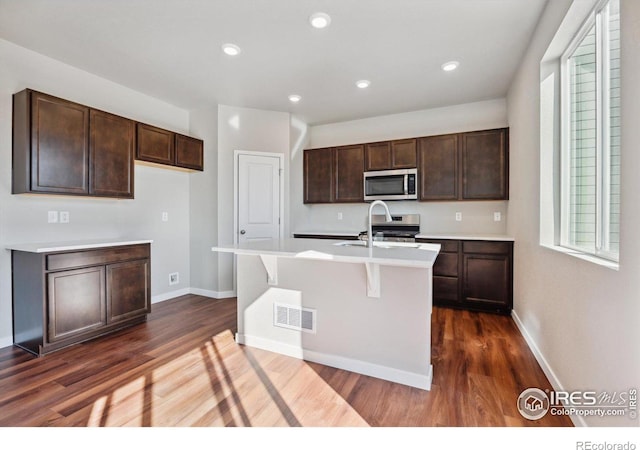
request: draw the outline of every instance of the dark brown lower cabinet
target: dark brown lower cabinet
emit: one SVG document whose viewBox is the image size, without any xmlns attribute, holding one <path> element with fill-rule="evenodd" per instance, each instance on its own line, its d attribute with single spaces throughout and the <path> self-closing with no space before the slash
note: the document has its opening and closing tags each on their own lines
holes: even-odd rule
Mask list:
<svg viewBox="0 0 640 450">
<path fill-rule="evenodd" d="M 77 251 L 37 253 L 12 250 L 14 344 L 36 355 L 42 355 L 144 321 L 150 310 L 150 244 L 138 244 Z"/>
<path fill-rule="evenodd" d="M 437 258 L 433 268 L 433 305 L 478 311 L 492 312 L 502 314 L 510 314 L 513 306 L 513 241 L 479 241 L 418 239 L 422 242 L 437 243 L 441 245 L 441 251 Z"/>
<path fill-rule="evenodd" d="M 86 333 L 106 326 L 105 295 L 105 273 L 104 266 L 94 267 L 47 273 L 47 297 L 48 341 L 52 343 Z"/>
</svg>

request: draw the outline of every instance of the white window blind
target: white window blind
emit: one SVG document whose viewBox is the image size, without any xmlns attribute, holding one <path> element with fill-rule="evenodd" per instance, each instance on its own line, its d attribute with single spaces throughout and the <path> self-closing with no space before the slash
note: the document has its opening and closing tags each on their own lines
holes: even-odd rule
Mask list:
<svg viewBox="0 0 640 450">
<path fill-rule="evenodd" d="M 562 218 L 561 244 L 590 254 L 617 261 L 619 250 L 620 184 L 620 43 L 619 0 L 609 0 L 596 10 L 581 32 L 569 47 L 563 58 L 563 121 Z"/>
</svg>

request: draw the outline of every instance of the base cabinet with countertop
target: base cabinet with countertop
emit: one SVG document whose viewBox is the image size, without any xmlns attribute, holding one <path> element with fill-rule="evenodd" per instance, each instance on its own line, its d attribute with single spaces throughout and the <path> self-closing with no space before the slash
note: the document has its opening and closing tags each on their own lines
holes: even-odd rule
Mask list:
<svg viewBox="0 0 640 450">
<path fill-rule="evenodd" d="M 504 314 L 510 314 L 513 306 L 513 241 L 466 240 L 417 238 L 416 242 L 429 243 L 437 243 L 441 245 L 441 252 L 433 266 L 433 297 L 434 305 L 439 306 Z"/>
<path fill-rule="evenodd" d="M 14 344 L 39 356 L 146 320 L 146 316 L 150 311 L 150 243 L 63 250 L 39 251 L 12 249 L 13 311 Z"/>
</svg>

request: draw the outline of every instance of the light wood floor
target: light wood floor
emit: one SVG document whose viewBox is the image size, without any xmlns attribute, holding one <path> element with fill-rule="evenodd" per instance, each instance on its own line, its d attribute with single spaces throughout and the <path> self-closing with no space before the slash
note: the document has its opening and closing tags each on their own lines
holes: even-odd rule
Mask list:
<svg viewBox="0 0 640 450">
<path fill-rule="evenodd" d="M 236 300 L 216 300 L 190 295 L 153 305 L 153 311 L 145 324 L 38 358 L 12 347 L 0 349 L 0 426 L 394 426 L 572 426 L 568 418 L 548 415 L 535 423 L 522 418 L 516 408 L 516 398 L 526 387 L 551 388 L 510 317 L 434 308 L 432 333 L 434 378 L 430 392 L 234 344 Z"/>
</svg>

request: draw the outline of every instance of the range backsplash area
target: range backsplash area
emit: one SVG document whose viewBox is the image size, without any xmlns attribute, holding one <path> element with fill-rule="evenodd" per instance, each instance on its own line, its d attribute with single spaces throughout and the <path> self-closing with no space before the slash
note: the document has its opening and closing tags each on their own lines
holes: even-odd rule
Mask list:
<svg viewBox="0 0 640 450">
<path fill-rule="evenodd" d="M 421 214 L 421 233 L 454 234 L 468 233 L 495 234 L 505 234 L 507 229 L 507 220 L 508 201 L 430 202 L 406 201 L 389 201 L 387 204 L 392 214 Z M 291 232 L 319 231 L 332 232 L 330 231 L 345 232 L 361 231 L 366 229 L 369 203 L 360 203 L 356 204 L 315 204 L 311 205 L 299 204 L 292 208 L 291 227 Z M 459 211 L 462 216 L 462 221 L 456 221 L 456 215 Z M 500 213 L 500 221 L 494 221 L 495 213 Z"/>
</svg>

